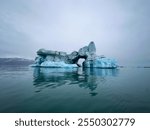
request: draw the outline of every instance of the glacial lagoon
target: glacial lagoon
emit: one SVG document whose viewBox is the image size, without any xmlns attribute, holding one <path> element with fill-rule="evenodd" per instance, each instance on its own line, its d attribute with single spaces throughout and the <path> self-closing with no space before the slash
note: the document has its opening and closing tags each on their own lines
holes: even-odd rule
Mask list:
<svg viewBox="0 0 150 130">
<path fill-rule="evenodd" d="M 62 113 L 66 112 L 69 113 L 84 112 L 82 113 L 88 112 L 93 113 L 97 112 L 106 113 L 104 112 L 110 113 L 143 112 L 150 112 L 150 68 L 130 68 L 108 69 L 94 69 L 87 68 L 89 69 L 76 68 L 72 69 L 54 68 L 34 68 L 27 66 L 0 66 L 0 112 L 20 112 L 47 113 Z"/>
</svg>

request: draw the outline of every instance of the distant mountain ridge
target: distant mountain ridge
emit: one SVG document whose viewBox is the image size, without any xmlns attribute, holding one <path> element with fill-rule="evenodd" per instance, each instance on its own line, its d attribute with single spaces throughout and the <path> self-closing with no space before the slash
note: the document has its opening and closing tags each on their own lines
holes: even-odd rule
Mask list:
<svg viewBox="0 0 150 130">
<path fill-rule="evenodd" d="M 0 58 L 0 65 L 29 65 L 34 63 L 34 61 L 29 59 L 19 58 Z"/>
</svg>

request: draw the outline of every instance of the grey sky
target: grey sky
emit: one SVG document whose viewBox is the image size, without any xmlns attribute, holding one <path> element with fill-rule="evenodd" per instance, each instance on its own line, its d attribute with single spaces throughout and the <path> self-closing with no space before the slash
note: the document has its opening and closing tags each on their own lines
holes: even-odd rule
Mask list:
<svg viewBox="0 0 150 130">
<path fill-rule="evenodd" d="M 74 50 L 77 50 L 82 47 L 86 45 L 91 41 L 95 42 L 97 49 L 97 54 L 112 58 L 116 58 L 120 64 L 150 64 L 150 20 L 150 0 L 0 0 L 0 57 L 17 57 L 34 58 L 36 55 L 36 51 L 40 48 L 44 48 L 46 49 L 67 51 L 69 53 Z"/>
</svg>

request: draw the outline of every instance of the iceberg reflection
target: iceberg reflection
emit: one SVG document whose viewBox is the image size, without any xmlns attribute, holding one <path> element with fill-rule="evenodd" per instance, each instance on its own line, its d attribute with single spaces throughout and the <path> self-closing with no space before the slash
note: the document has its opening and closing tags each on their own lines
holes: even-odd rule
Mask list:
<svg viewBox="0 0 150 130">
<path fill-rule="evenodd" d="M 93 68 L 95 69 L 88 68 L 84 69 L 80 68 L 73 68 L 69 69 L 61 68 L 40 68 L 36 67 L 38 68 L 34 68 L 33 79 L 33 84 L 36 88 L 36 92 L 39 92 L 45 88 L 49 87 L 52 89 L 59 87 L 70 86 L 76 85 L 82 88 L 90 90 L 89 94 L 92 96 L 96 96 L 97 94 L 96 89 L 99 84 L 101 84 L 105 83 L 108 76 L 117 76 L 119 70 L 117 69 L 101 69 Z"/>
<path fill-rule="evenodd" d="M 90 69 L 86 68 L 82 70 L 86 73 L 84 74 L 91 75 L 100 76 L 104 77 L 109 76 L 117 76 L 119 71 L 118 69 L 104 69 L 92 68 L 88 68 Z"/>
</svg>

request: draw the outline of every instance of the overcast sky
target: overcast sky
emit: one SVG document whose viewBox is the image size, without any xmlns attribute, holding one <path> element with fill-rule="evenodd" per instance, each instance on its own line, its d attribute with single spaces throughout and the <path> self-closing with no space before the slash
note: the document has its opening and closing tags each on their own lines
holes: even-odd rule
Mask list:
<svg viewBox="0 0 150 130">
<path fill-rule="evenodd" d="M 91 41 L 95 42 L 98 55 L 104 55 L 107 57 L 114 58 L 118 60 L 119 64 L 150 64 L 150 0 L 0 0 L 0 57 L 14 57 L 35 58 L 37 49 L 43 48 L 52 50 L 65 51 L 69 53 L 82 47 L 86 45 Z"/>
</svg>

